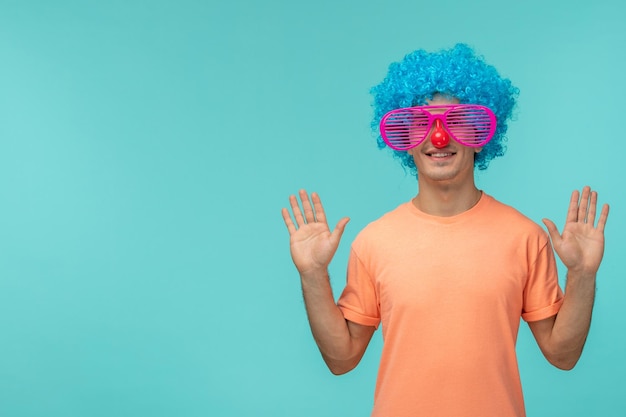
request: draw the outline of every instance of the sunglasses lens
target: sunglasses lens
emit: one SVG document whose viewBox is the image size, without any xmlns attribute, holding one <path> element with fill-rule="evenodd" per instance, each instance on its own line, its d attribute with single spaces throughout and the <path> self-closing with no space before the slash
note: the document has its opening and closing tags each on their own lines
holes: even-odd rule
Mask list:
<svg viewBox="0 0 626 417">
<path fill-rule="evenodd" d="M 386 144 L 393 149 L 403 151 L 413 148 L 422 142 L 428 133 L 429 123 L 429 119 L 427 113 L 417 108 L 403 108 L 391 112 L 385 115 L 381 121 L 381 135 Z"/>
<path fill-rule="evenodd" d="M 495 117 L 489 109 L 479 106 L 461 106 L 449 110 L 446 114 L 446 127 L 457 141 L 467 146 L 471 146 L 475 147 L 482 146 L 490 140 L 495 131 L 496 122 Z"/>
</svg>

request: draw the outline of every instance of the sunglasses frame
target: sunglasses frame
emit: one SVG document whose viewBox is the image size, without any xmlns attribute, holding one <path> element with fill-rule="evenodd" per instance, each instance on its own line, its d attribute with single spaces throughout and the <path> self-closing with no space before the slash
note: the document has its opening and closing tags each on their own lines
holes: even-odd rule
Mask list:
<svg viewBox="0 0 626 417">
<path fill-rule="evenodd" d="M 435 105 L 417 106 L 392 110 L 384 115 L 380 122 L 380 129 L 381 135 L 386 144 L 394 150 L 407 151 L 422 143 L 432 130 L 435 120 L 440 120 L 446 130 L 455 141 L 465 146 L 474 147 L 482 147 L 490 141 L 496 130 L 497 122 L 495 114 L 486 106 L 471 104 L 449 104 L 445 105 Z M 459 125 L 449 123 L 448 117 L 451 111 L 457 111 L 462 110 L 481 117 L 479 125 L 481 130 L 478 141 L 469 141 L 460 136 L 468 127 L 475 129 L 472 124 L 464 124 L 459 132 Z M 407 127 L 406 121 L 415 118 L 415 114 L 427 117 L 426 127 L 416 135 L 412 135 L 411 129 Z M 441 113 L 431 113 L 430 110 L 445 110 Z M 455 118 L 459 114 L 452 113 Z M 466 117 L 461 112 L 460 117 Z M 477 136 L 476 133 L 469 136 Z"/>
</svg>

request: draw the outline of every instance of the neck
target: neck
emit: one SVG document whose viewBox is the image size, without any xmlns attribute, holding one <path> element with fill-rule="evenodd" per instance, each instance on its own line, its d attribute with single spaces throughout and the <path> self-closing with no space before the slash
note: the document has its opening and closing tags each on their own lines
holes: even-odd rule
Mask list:
<svg viewBox="0 0 626 417">
<path fill-rule="evenodd" d="M 450 184 L 442 183 L 432 184 L 426 181 L 418 181 L 419 187 L 419 191 L 416 197 L 412 201 L 415 206 L 421 211 L 427 214 L 436 216 L 447 217 L 453 216 L 464 212 L 470 209 L 477 204 L 481 197 L 482 193 L 479 189 L 478 191 L 472 179 L 471 183 L 461 184 Z"/>
</svg>

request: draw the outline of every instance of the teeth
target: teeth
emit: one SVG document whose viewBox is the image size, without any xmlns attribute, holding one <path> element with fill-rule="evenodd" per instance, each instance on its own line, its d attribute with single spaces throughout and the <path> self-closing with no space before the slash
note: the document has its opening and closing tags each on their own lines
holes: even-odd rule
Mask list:
<svg viewBox="0 0 626 417">
<path fill-rule="evenodd" d="M 446 157 L 451 155 L 451 153 L 432 153 L 431 156 L 434 157 Z"/>
</svg>

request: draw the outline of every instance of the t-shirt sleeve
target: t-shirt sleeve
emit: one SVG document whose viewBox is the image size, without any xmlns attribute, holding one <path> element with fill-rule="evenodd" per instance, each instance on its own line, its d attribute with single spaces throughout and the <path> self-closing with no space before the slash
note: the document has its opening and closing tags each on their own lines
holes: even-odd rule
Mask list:
<svg viewBox="0 0 626 417">
<path fill-rule="evenodd" d="M 349 257 L 347 275 L 347 283 L 345 288 L 338 301 L 338 305 L 346 319 L 361 325 L 378 327 L 380 320 L 380 315 L 379 300 L 374 282 L 368 270 L 356 253 L 352 247 Z"/>
<path fill-rule="evenodd" d="M 535 262 L 530 265 L 529 270 L 529 274 L 524 291 L 522 318 L 527 322 L 538 321 L 553 316 L 558 313 L 563 301 L 563 293 L 558 283 L 558 276 L 554 254 L 549 239 L 539 251 Z"/>
</svg>

